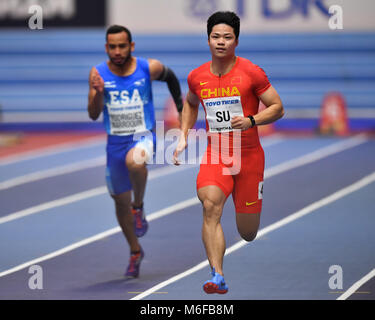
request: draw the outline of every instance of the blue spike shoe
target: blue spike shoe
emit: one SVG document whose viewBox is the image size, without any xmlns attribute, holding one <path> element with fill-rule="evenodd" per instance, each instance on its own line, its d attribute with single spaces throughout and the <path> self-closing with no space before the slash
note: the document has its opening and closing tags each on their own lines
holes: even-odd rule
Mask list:
<svg viewBox="0 0 375 320">
<path fill-rule="evenodd" d="M 215 272 L 215 268 L 213 268 L 212 273 L 212 279 L 205 282 L 203 286 L 203 290 L 208 294 L 218 293 L 219 294 L 224 294 L 228 292 L 228 286 L 225 284 L 224 277 L 218 273 Z"/>
</svg>

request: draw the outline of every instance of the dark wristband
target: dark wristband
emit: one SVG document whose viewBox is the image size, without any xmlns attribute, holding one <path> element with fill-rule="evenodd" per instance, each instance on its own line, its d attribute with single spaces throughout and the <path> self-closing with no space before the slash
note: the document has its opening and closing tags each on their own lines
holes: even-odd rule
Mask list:
<svg viewBox="0 0 375 320">
<path fill-rule="evenodd" d="M 250 119 L 251 123 L 251 128 L 253 128 L 256 124 L 254 117 L 251 115 L 247 117 Z"/>
</svg>

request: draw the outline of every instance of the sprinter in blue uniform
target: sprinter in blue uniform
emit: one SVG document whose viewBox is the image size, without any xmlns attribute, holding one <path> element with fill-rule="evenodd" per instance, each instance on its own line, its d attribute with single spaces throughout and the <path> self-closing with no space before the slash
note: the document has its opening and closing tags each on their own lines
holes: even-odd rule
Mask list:
<svg viewBox="0 0 375 320">
<path fill-rule="evenodd" d="M 107 156 L 106 179 L 109 192 L 114 200 L 115 204 L 117 220 L 130 247 L 130 261 L 125 276 L 129 278 L 135 278 L 139 276 L 140 263 L 144 256 L 144 252 L 138 241 L 138 237 L 142 237 L 149 228 L 143 208 L 143 201 L 147 178 L 147 170 L 146 163 L 153 155 L 155 148 L 155 115 L 152 94 L 151 81 L 157 80 L 166 82 L 179 112 L 182 112 L 182 99 L 180 85 L 173 71 L 157 60 L 133 57 L 134 45 L 130 31 L 123 26 L 113 25 L 107 29 L 105 47 L 109 60 L 91 68 L 89 79 L 88 112 L 91 119 L 96 120 L 102 112 L 105 127 L 108 135 L 106 152 Z"/>
</svg>

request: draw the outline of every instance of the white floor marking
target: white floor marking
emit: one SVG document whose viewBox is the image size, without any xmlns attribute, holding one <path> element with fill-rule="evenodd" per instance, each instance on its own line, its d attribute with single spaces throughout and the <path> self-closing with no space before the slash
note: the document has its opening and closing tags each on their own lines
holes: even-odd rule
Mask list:
<svg viewBox="0 0 375 320">
<path fill-rule="evenodd" d="M 33 265 L 41 262 L 58 256 L 78 248 L 112 235 L 122 231 L 119 226 L 103 232 L 91 237 L 85 239 L 43 256 L 24 263 L 7 270 L 0 272 L 0 277 L 2 277 Z M 150 222 L 165 216 L 174 212 L 191 206 L 199 203 L 198 197 L 194 197 L 163 209 L 147 215 L 147 220 Z"/>
<path fill-rule="evenodd" d="M 62 144 L 41 148 L 37 150 L 26 151 L 19 154 L 11 155 L 0 159 L 0 166 L 4 166 L 18 162 L 29 160 L 45 156 L 47 156 L 64 152 L 68 152 L 78 148 L 86 148 L 95 146 L 105 144 L 106 139 L 102 137 L 95 137 L 91 138 L 88 138 L 80 141 L 74 142 L 60 143 Z"/>
<path fill-rule="evenodd" d="M 39 180 L 57 176 L 71 173 L 82 170 L 96 167 L 100 166 L 105 165 L 106 161 L 106 156 L 102 156 L 91 159 L 79 161 L 65 165 L 59 166 L 52 168 L 31 173 L 16 177 L 6 180 L 0 182 L 0 191 L 20 185 L 27 183 L 34 182 Z M 265 148 L 281 142 L 284 140 L 281 135 L 277 134 L 272 135 L 274 136 L 266 137 L 262 142 L 262 146 Z M 60 150 L 69 150 L 65 146 Z M 58 149 L 53 151 L 54 152 L 61 149 L 56 147 Z M 201 159 L 197 158 L 196 163 Z M 23 155 L 22 159 L 26 157 Z M 81 144 L 77 145 L 81 147 Z M 89 146 L 93 146 L 90 143 Z M 40 152 L 37 154 L 41 154 Z M 49 154 L 47 151 L 47 155 Z M 0 162 L 1 165 L 1 159 Z"/>
<path fill-rule="evenodd" d="M 0 277 L 17 271 L 39 262 L 44 261 L 63 254 L 67 252 L 101 239 L 121 231 L 120 227 L 116 227 L 58 250 L 44 256 L 24 263 L 15 267 L 4 271 L 0 273 Z M 308 161 L 302 159 L 305 157 L 309 160 L 310 155 L 316 153 L 318 150 L 297 159 L 301 159 L 299 161 L 291 160 L 285 163 L 289 162 L 293 164 L 284 166 L 285 171 L 290 170 L 292 166 L 297 167 L 310 162 L 315 161 L 333 154 L 355 146 L 366 141 L 361 134 L 355 137 L 336 144 L 334 145 L 340 145 L 335 148 L 331 146 L 336 151 L 323 152 L 321 158 L 314 156 Z M 194 197 L 158 211 L 147 216 L 150 221 L 182 209 L 199 203 L 198 199 Z M 69 203 L 66 198 L 70 198 L 73 201 L 80 201 L 72 196 L 60 199 L 38 206 L 40 210 L 36 211 L 35 207 L 23 210 L 11 215 L 20 215 L 20 217 L 38 212 L 44 210 L 42 206 L 45 205 L 49 208 Z M 170 166 L 164 167 L 150 171 L 149 180 L 158 177 L 163 173 L 166 174 L 174 173 L 191 168 L 191 164 L 184 166 Z M 283 224 L 289 223 L 292 216 L 303 213 L 303 210 L 315 204 L 313 204 L 279 221 L 259 231 L 257 237 L 260 237 L 266 231 L 270 233 L 272 226 L 276 226 L 283 221 L 288 221 Z M 79 195 L 85 197 L 80 200 L 107 192 L 106 187 L 100 187 L 98 188 L 92 189 L 76 195 L 75 196 Z M 208 261 L 204 261 L 193 268 L 183 273 L 187 275 L 199 270 L 208 265 Z M 226 255 L 245 245 L 248 242 L 241 241 L 226 250 Z M 273 167 L 265 170 L 265 177 L 268 177 L 282 173 L 284 171 L 280 170 L 272 171 Z M 0 218 L 0 224 L 5 223 L 1 220 L 8 218 L 10 215 Z M 18 216 L 13 219 L 5 221 L 6 222 L 19 218 Z M 372 174 L 372 179 L 375 179 L 375 173 Z M 25 214 L 25 212 L 26 210 L 30 210 L 30 213 Z M 143 294 L 156 287 L 156 286 L 144 292 Z M 60 201 L 64 204 L 55 203 Z M 272 174 L 267 173 L 269 169 Z M 174 279 L 180 275 L 177 276 L 168 280 Z M 153 291 L 158 291 L 158 288 Z M 154 171 L 153 175 L 150 174 Z M 168 283 L 163 286 L 169 285 Z M 137 296 L 132 299 L 138 298 Z M 324 201 L 325 198 L 320 201 Z M 326 147 L 321 149 L 326 149 Z"/>
<path fill-rule="evenodd" d="M 264 228 L 259 231 L 257 235 L 257 239 L 292 222 L 300 218 L 345 196 L 362 188 L 375 181 L 375 171 L 373 173 L 363 178 L 355 183 L 344 188 L 320 200 L 315 202 L 296 212 Z M 209 264 L 208 260 L 205 260 L 193 267 L 167 280 L 160 283 L 140 294 L 132 298 L 131 300 L 140 300 L 146 297 L 155 291 L 157 291 L 166 286 L 192 274 L 208 266 Z M 225 256 L 226 256 L 234 252 L 248 244 L 248 242 L 241 240 L 226 250 Z"/>
<path fill-rule="evenodd" d="M 336 299 L 339 300 L 345 300 L 354 293 L 364 284 L 370 280 L 374 277 L 375 277 L 375 269 L 372 269 L 372 271 L 355 283 L 345 292 Z"/>
<path fill-rule="evenodd" d="M 0 224 L 8 222 L 47 210 L 79 201 L 104 194 L 106 194 L 108 191 L 106 186 L 102 186 L 82 192 L 69 196 L 48 202 L 15 212 L 0 218 Z M 181 168 L 172 165 L 152 170 L 149 171 L 148 180 L 152 180 L 166 175 L 173 174 L 180 172 L 184 170 L 190 169 L 195 166 L 185 166 Z"/>
</svg>

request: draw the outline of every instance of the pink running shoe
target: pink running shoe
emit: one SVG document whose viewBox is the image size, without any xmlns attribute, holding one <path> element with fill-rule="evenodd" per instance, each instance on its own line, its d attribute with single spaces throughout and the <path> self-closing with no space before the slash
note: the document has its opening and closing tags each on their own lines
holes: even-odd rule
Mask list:
<svg viewBox="0 0 375 320">
<path fill-rule="evenodd" d="M 143 251 L 141 247 L 140 253 L 132 254 L 130 256 L 129 265 L 125 274 L 125 277 L 128 278 L 138 278 L 139 274 L 140 266 L 142 260 L 144 256 L 144 252 Z"/>
<path fill-rule="evenodd" d="M 143 209 L 138 209 L 132 208 L 132 211 L 134 219 L 135 232 L 137 237 L 141 237 L 144 236 L 148 229 L 148 223 L 144 214 L 144 213 Z"/>
</svg>

